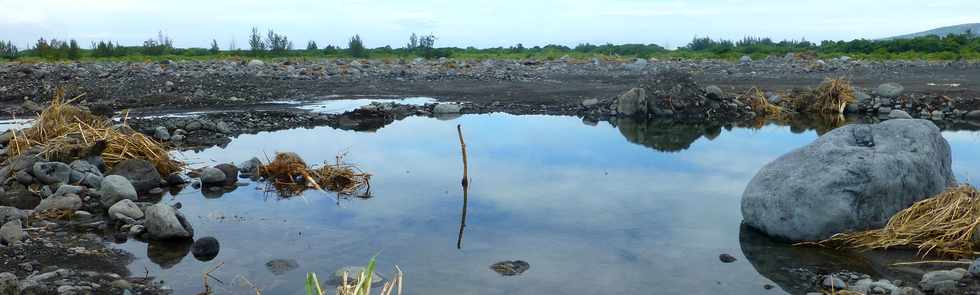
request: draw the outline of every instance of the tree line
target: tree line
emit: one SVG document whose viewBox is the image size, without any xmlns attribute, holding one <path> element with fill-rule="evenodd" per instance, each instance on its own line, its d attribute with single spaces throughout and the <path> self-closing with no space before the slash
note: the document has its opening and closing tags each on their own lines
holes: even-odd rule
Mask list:
<svg viewBox="0 0 980 295">
<path fill-rule="evenodd" d="M 214 38 L 209 48 L 177 48 L 173 46 L 173 40 L 161 31 L 155 38 L 146 39 L 141 46 L 125 46 L 113 41 L 95 41 L 85 50 L 74 40 L 40 39 L 30 48 L 20 51 L 11 41 L 0 41 L 0 59 L 15 59 L 23 57 L 35 57 L 54 60 L 75 60 L 85 57 L 101 58 L 135 56 L 161 56 L 166 55 L 189 56 L 227 55 L 265 57 L 306 56 L 344 56 L 357 58 L 382 57 L 419 57 L 428 59 L 454 56 L 469 57 L 497 57 L 528 58 L 545 56 L 551 58 L 562 55 L 590 56 L 594 55 L 627 56 L 646 58 L 659 56 L 674 57 L 729 58 L 741 55 L 781 55 L 792 52 L 810 52 L 823 55 L 842 55 L 847 54 L 883 58 L 920 58 L 925 57 L 943 59 L 980 58 L 980 36 L 969 32 L 944 36 L 927 36 L 908 39 L 880 40 L 823 41 L 817 44 L 804 39 L 776 41 L 769 38 L 747 37 L 736 41 L 703 37 L 696 37 L 684 46 L 670 50 L 655 44 L 609 44 L 597 45 L 586 43 L 575 46 L 553 45 L 526 47 L 522 44 L 507 47 L 481 48 L 436 47 L 437 37 L 431 34 L 426 35 L 412 34 L 404 46 L 397 48 L 390 47 L 366 48 L 360 35 L 350 36 L 344 49 L 333 45 L 319 46 L 315 41 L 309 40 L 304 48 L 295 50 L 293 41 L 284 34 L 269 30 L 264 34 L 253 26 L 247 41 L 248 48 L 238 49 L 233 39 L 224 50 Z"/>
</svg>

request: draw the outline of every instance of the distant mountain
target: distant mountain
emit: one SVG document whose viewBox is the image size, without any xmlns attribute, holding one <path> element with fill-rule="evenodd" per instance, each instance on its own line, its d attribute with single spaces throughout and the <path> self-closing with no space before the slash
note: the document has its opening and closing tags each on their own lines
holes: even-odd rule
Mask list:
<svg viewBox="0 0 980 295">
<path fill-rule="evenodd" d="M 970 31 L 975 35 L 980 35 L 980 23 L 972 23 L 970 24 L 964 24 L 942 27 L 934 29 L 921 32 L 897 36 L 886 38 L 884 39 L 906 39 L 925 36 L 934 35 L 941 36 L 945 36 L 949 34 L 961 34 Z"/>
</svg>

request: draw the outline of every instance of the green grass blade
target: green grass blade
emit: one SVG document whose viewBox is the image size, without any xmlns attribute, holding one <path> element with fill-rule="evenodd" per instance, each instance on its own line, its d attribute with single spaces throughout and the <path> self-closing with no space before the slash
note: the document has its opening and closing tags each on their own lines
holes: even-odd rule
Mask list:
<svg viewBox="0 0 980 295">
<path fill-rule="evenodd" d="M 363 295 L 368 293 L 371 287 L 372 279 L 376 264 L 376 258 L 377 254 L 375 254 L 370 260 L 367 266 L 360 276 L 360 278 L 354 292 L 357 295 Z"/>
</svg>

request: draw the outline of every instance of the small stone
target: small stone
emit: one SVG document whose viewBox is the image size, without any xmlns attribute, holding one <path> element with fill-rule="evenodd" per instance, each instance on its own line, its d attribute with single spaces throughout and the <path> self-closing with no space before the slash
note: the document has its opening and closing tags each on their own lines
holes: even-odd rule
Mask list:
<svg viewBox="0 0 980 295">
<path fill-rule="evenodd" d="M 295 269 L 299 266 L 297 261 L 292 259 L 276 259 L 269 261 L 265 264 L 267 269 L 273 274 L 278 276 Z"/>
<path fill-rule="evenodd" d="M 199 239 L 192 244 L 192 249 L 191 251 L 194 257 L 200 261 L 209 261 L 215 258 L 218 254 L 220 249 L 220 245 L 217 239 L 213 237 L 206 237 Z"/>
<path fill-rule="evenodd" d="M 122 199 L 111 206 L 108 210 L 108 214 L 110 218 L 117 220 L 121 220 L 127 223 L 133 223 L 133 221 L 141 219 L 144 217 L 144 213 L 142 211 L 132 200 L 128 199 Z"/>
<path fill-rule="evenodd" d="M 720 261 L 724 263 L 731 263 L 736 261 L 737 259 L 729 254 L 725 253 L 726 254 L 720 254 L 719 257 Z"/>
<path fill-rule="evenodd" d="M 833 275 L 825 275 L 821 281 L 821 287 L 828 289 L 839 290 L 843 290 L 847 288 L 847 284 L 841 279 Z"/>
<path fill-rule="evenodd" d="M 888 113 L 889 120 L 890 119 L 912 119 L 912 116 L 908 113 L 902 110 L 893 110 Z"/>
<path fill-rule="evenodd" d="M 116 175 L 110 175 L 103 178 L 101 185 L 100 192 L 102 196 L 101 202 L 104 207 L 110 207 L 120 200 L 127 199 L 135 201 L 138 196 L 136 190 L 126 177 Z"/>
<path fill-rule="evenodd" d="M 720 100 L 724 97 L 724 93 L 722 89 L 719 87 L 715 85 L 711 85 L 704 88 L 705 91 L 709 99 Z"/>
<path fill-rule="evenodd" d="M 32 171 L 35 178 L 44 184 L 63 183 L 69 183 L 71 168 L 66 164 L 58 162 L 39 162 L 34 164 Z"/>
<path fill-rule="evenodd" d="M 27 236 L 23 230 L 22 224 L 20 220 L 14 220 L 6 223 L 2 226 L 0 226 L 0 242 L 6 243 L 8 245 L 18 242 L 24 239 Z"/>
<path fill-rule="evenodd" d="M 171 136 L 167 128 L 162 126 L 158 126 L 160 127 L 155 128 L 153 134 L 154 138 L 158 139 L 162 141 L 166 141 L 170 140 Z"/>
</svg>

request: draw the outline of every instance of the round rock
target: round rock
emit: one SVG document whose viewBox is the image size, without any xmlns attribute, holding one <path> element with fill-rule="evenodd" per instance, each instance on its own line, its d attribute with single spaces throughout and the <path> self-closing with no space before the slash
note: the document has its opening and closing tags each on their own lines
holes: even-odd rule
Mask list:
<svg viewBox="0 0 980 295">
<path fill-rule="evenodd" d="M 220 249 L 220 245 L 217 239 L 213 237 L 205 237 L 200 239 L 199 239 L 193 243 L 191 251 L 194 257 L 200 261 L 209 261 L 215 258 L 218 254 Z"/>
</svg>

